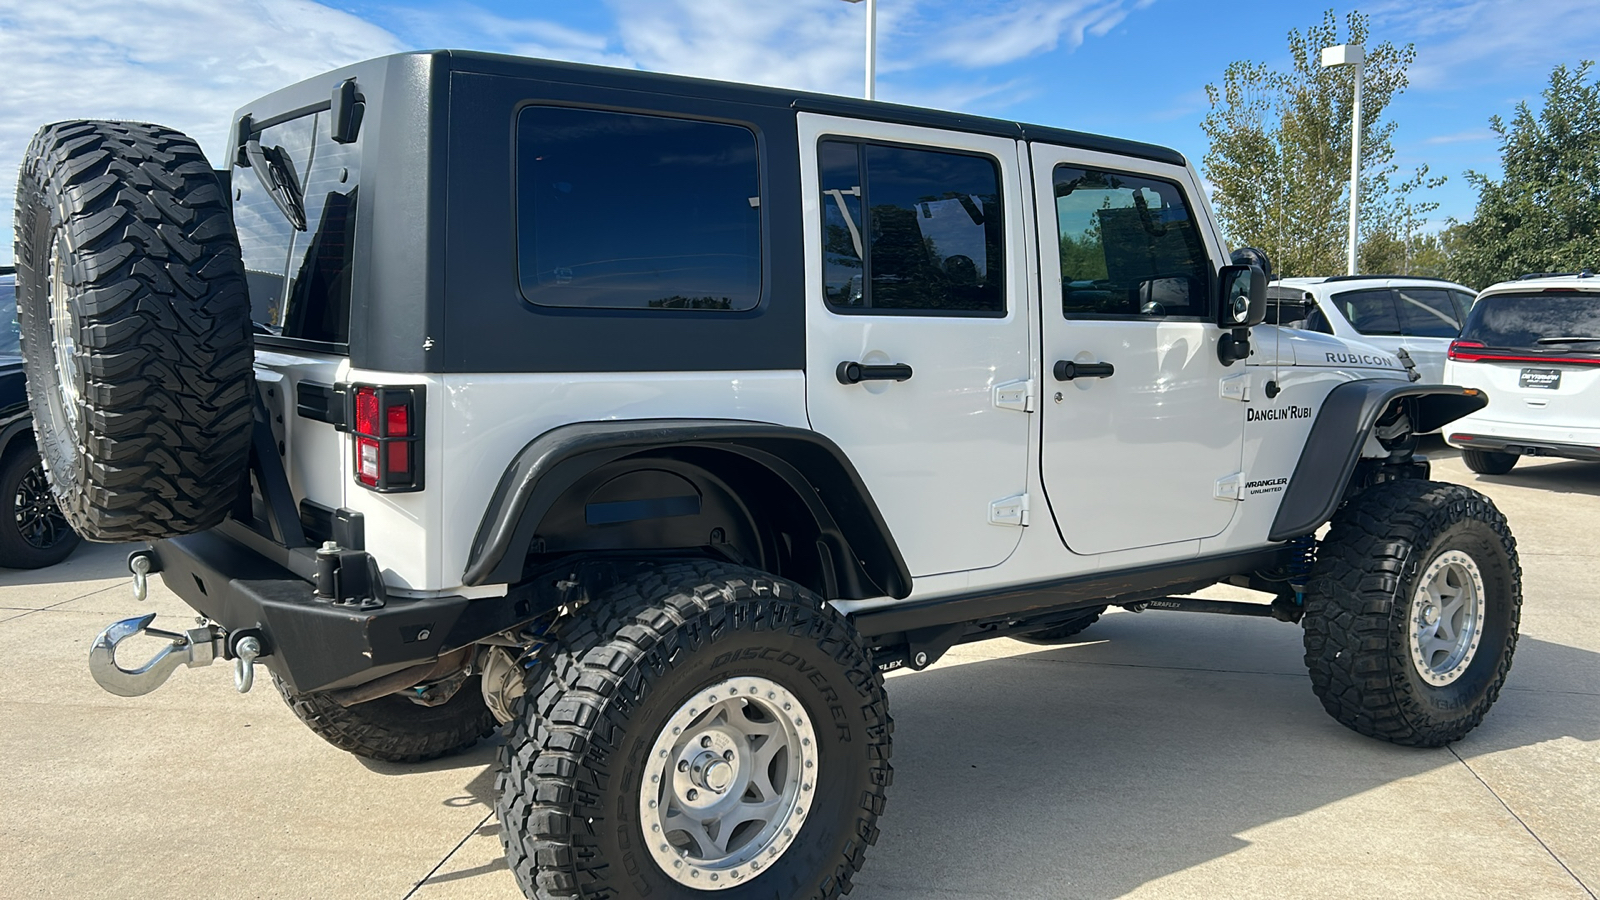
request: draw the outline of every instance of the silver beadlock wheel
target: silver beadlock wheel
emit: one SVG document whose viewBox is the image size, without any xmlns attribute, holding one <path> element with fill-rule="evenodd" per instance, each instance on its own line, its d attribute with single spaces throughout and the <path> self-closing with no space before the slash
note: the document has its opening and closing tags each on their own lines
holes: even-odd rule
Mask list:
<svg viewBox="0 0 1600 900">
<path fill-rule="evenodd" d="M 774 681 L 756 675 L 726 679 L 699 691 L 670 717 L 650 750 L 648 776 L 641 786 L 640 817 L 653 859 L 670 878 L 702 891 L 732 888 L 754 876 L 777 860 L 790 847 L 806 815 L 817 779 L 819 759 L 813 724 L 796 696 Z"/>
<path fill-rule="evenodd" d="M 77 337 L 77 322 L 70 305 L 70 288 L 66 279 L 66 251 L 59 240 L 52 249 L 48 265 L 50 304 L 49 312 L 54 364 L 61 396 L 50 398 L 57 406 L 73 435 L 77 435 L 80 399 L 76 375 Z"/>
<path fill-rule="evenodd" d="M 1459 550 L 1451 550 L 1437 556 L 1421 576 L 1412 600 L 1409 620 L 1408 637 L 1412 660 L 1420 676 L 1432 686 L 1449 685 L 1461 677 L 1473 660 L 1480 643 L 1485 610 L 1485 591 L 1482 573 L 1471 556 Z"/>
</svg>

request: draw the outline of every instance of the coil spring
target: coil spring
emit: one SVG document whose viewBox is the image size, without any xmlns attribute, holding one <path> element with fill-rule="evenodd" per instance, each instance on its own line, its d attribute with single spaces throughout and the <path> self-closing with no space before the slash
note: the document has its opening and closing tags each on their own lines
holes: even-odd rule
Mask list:
<svg viewBox="0 0 1600 900">
<path fill-rule="evenodd" d="M 1289 576 L 1289 582 L 1295 593 L 1297 603 L 1303 603 L 1304 593 L 1315 561 L 1316 539 L 1314 535 L 1306 535 L 1287 542 L 1290 555 L 1286 565 Z"/>
</svg>

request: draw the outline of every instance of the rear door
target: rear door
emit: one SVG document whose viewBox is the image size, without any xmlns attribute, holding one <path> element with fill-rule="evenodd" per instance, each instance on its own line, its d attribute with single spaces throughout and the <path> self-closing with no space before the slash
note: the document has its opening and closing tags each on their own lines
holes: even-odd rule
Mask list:
<svg viewBox="0 0 1600 900">
<path fill-rule="evenodd" d="M 1015 140 L 801 113 L 799 117 L 807 267 L 807 405 L 812 427 L 838 443 L 856 466 L 882 511 L 914 577 L 997 566 L 1016 548 L 1026 519 L 1030 363 L 1023 190 Z"/>
<path fill-rule="evenodd" d="M 1359 335 L 1362 341 L 1392 354 L 1398 351 L 1403 345 L 1400 317 L 1395 304 L 1394 293 L 1388 286 L 1344 291 L 1330 295 L 1330 302 Z"/>
<path fill-rule="evenodd" d="M 1246 366 L 1223 367 L 1216 348 L 1222 332 L 1214 323 L 1215 261 L 1224 257 L 1196 206 L 1201 195 L 1186 168 L 1034 143 L 1031 148 L 1039 236 L 1044 374 L 1042 478 L 1061 537 L 1072 552 L 1091 554 L 1186 541 L 1218 535 L 1236 511 L 1245 411 Z"/>
<path fill-rule="evenodd" d="M 1445 288 L 1406 286 L 1397 286 L 1393 292 L 1403 338 L 1401 344 L 1412 357 L 1425 383 L 1441 382 L 1449 343 L 1458 336 L 1460 330 L 1459 305 L 1453 292 Z"/>
</svg>

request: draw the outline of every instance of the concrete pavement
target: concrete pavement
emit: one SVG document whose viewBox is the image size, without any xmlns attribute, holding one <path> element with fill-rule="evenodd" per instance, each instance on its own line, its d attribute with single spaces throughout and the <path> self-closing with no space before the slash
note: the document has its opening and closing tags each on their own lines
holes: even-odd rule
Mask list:
<svg viewBox="0 0 1600 900">
<path fill-rule="evenodd" d="M 1474 485 L 1496 499 L 1518 536 L 1526 578 L 1522 636 L 1505 692 L 1482 726 L 1452 748 L 1418 752 L 1351 734 L 1323 713 L 1304 674 L 1298 629 L 1270 621 L 1161 612 L 1109 614 L 1071 645 L 1048 649 L 1002 640 L 958 648 L 931 670 L 891 678 L 896 777 L 879 839 L 851 897 L 872 900 L 951 898 L 1484 897 L 1595 898 L 1600 882 L 1600 603 L 1593 585 L 1600 565 L 1600 465 L 1535 461 L 1497 478 L 1473 476 L 1450 452 L 1434 448 L 1435 477 Z M 161 587 L 142 608 L 127 595 L 126 548 L 90 545 L 55 570 L 0 573 L 0 897 L 100 898 L 519 898 L 501 859 L 493 810 L 492 748 L 418 767 L 363 762 L 329 747 L 298 723 L 270 688 L 239 697 L 226 666 L 180 672 L 161 690 L 140 699 L 117 699 L 92 684 L 84 663 L 91 639 L 110 621 L 144 610 L 175 620 L 188 610 Z"/>
</svg>

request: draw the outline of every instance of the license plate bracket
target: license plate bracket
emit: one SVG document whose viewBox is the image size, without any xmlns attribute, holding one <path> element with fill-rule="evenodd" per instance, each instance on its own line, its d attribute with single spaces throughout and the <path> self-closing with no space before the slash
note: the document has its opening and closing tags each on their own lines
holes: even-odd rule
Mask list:
<svg viewBox="0 0 1600 900">
<path fill-rule="evenodd" d="M 1552 390 L 1559 390 L 1561 381 L 1561 369 L 1533 368 L 1523 368 L 1520 373 L 1519 380 L 1519 387 L 1526 388 Z"/>
</svg>

